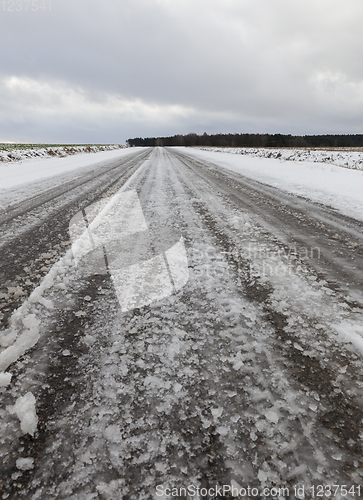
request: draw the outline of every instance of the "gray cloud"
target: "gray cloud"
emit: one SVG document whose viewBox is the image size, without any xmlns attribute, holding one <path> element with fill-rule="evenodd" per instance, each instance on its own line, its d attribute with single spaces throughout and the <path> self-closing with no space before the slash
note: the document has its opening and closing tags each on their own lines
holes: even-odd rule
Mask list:
<svg viewBox="0 0 363 500">
<path fill-rule="evenodd" d="M 335 0 L 189 0 L 76 0 L 51 0 L 51 11 L 24 12 L 26 1 L 22 0 L 23 12 L 2 12 L 0 16 L 2 45 L 7 47 L 0 56 L 0 140 L 23 140 L 61 142 L 123 142 L 130 136 L 140 136 L 194 132 L 272 132 L 295 133 L 361 133 L 363 122 L 363 66 L 359 63 L 363 47 L 363 37 L 360 23 L 363 12 L 362 0 L 347 0 L 343 4 Z"/>
</svg>

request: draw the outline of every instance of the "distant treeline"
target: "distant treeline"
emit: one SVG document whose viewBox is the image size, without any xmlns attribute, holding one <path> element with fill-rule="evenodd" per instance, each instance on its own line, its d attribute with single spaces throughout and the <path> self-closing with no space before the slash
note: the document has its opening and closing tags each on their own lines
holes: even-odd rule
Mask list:
<svg viewBox="0 0 363 500">
<path fill-rule="evenodd" d="M 130 146 L 146 146 L 150 147 L 159 146 L 200 146 L 223 147 L 293 147 L 312 147 L 316 148 L 323 147 L 363 147 L 363 134 L 349 135 L 313 135 L 297 136 L 278 134 L 219 134 L 209 135 L 205 133 L 202 135 L 192 133 L 185 135 L 176 135 L 169 137 L 138 138 L 128 139 L 126 143 Z"/>
</svg>

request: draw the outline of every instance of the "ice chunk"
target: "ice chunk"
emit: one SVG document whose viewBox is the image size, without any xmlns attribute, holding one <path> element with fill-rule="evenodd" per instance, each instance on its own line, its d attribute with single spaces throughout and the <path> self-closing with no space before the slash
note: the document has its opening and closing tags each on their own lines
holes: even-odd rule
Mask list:
<svg viewBox="0 0 363 500">
<path fill-rule="evenodd" d="M 273 423 L 277 423 L 279 419 L 278 413 L 272 410 L 268 410 L 265 414 L 266 419 Z"/>
<path fill-rule="evenodd" d="M 0 387 L 5 387 L 9 385 L 12 377 L 13 376 L 9 373 L 0 372 Z"/>
<path fill-rule="evenodd" d="M 258 479 L 259 479 L 261 483 L 265 483 L 268 478 L 268 474 L 264 471 L 260 469 L 258 473 Z"/>
<path fill-rule="evenodd" d="M 175 383 L 173 388 L 175 393 L 179 393 L 181 390 L 182 389 L 182 385 L 178 383 Z"/>
<path fill-rule="evenodd" d="M 107 440 L 111 442 L 120 443 L 122 440 L 122 435 L 120 430 L 118 426 L 116 425 L 110 425 L 105 429 L 104 434 Z"/>
<path fill-rule="evenodd" d="M 29 302 L 32 303 L 39 303 L 41 304 L 48 309 L 52 309 L 55 307 L 54 306 L 51 300 L 45 298 L 42 294 L 45 288 L 49 288 L 49 283 L 45 282 L 48 281 L 45 279 L 42 284 L 42 286 L 38 286 L 33 292 L 29 298 Z"/>
<path fill-rule="evenodd" d="M 86 334 L 82 340 L 83 343 L 89 346 L 91 346 L 96 342 L 96 338 L 95 337 L 88 334 L 87 335 Z M 112 352 L 114 352 L 113 350 Z"/>
<path fill-rule="evenodd" d="M 27 294 L 22 290 L 23 289 L 19 286 L 15 286 L 17 287 L 7 287 L 8 289 L 8 293 L 14 295 L 15 299 L 16 298 Z"/>
<path fill-rule="evenodd" d="M 36 399 L 32 393 L 28 392 L 24 396 L 17 398 L 15 405 L 11 406 L 7 406 L 7 410 L 12 414 L 16 414 L 20 421 L 21 430 L 22 430 L 24 434 L 28 433 L 34 435 L 37 427 L 38 419 L 36 412 Z"/>
<path fill-rule="evenodd" d="M 22 321 L 24 326 L 29 329 L 33 328 L 37 328 L 39 326 L 40 322 L 36 317 L 35 314 L 30 314 L 22 318 Z"/>
<path fill-rule="evenodd" d="M 34 465 L 34 459 L 32 458 L 20 458 L 16 460 L 16 467 L 21 470 L 29 470 L 33 469 Z"/>
<path fill-rule="evenodd" d="M 239 370 L 244 364 L 242 360 L 240 359 L 239 359 L 233 364 L 233 368 L 236 370 Z"/>
<path fill-rule="evenodd" d="M 225 426 L 220 426 L 216 428 L 216 432 L 221 435 L 224 436 L 228 434 L 229 430 L 229 428 Z"/>
<path fill-rule="evenodd" d="M 30 321 L 32 326 L 28 329 L 23 332 L 12 345 L 3 351 L 0 355 L 0 371 L 3 371 L 7 369 L 9 365 L 15 361 L 29 349 L 33 347 L 37 342 L 40 336 L 39 331 L 39 321 L 34 318 L 34 321 Z"/>
<path fill-rule="evenodd" d="M 214 418 L 214 419 L 218 419 L 222 414 L 223 412 L 223 408 L 221 407 L 217 408 L 215 408 L 211 409 L 211 412 Z"/>
<path fill-rule="evenodd" d="M 79 317 L 77 318 L 87 316 L 87 313 L 81 310 L 78 311 L 74 313 L 76 317 Z"/>
<path fill-rule="evenodd" d="M 17 331 L 13 329 L 8 329 L 10 330 L 6 330 L 0 340 L 0 345 L 3 347 L 7 347 L 14 343 L 15 339 L 16 340 L 18 333 Z"/>
<path fill-rule="evenodd" d="M 109 483 L 105 483 L 103 482 L 99 483 L 96 487 L 96 489 L 103 497 L 104 498 L 119 498 L 119 492 L 123 485 L 124 480 L 123 479 L 119 479 L 117 480 L 113 480 Z"/>
</svg>

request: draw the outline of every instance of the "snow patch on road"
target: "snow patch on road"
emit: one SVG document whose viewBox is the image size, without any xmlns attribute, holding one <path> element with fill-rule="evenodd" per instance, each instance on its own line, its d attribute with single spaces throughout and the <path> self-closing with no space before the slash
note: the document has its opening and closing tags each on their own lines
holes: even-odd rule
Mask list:
<svg viewBox="0 0 363 500">
<path fill-rule="evenodd" d="M 338 324 L 332 324 L 332 326 L 337 332 L 339 337 L 345 342 L 351 342 L 363 356 L 363 321 L 359 324 L 355 324 L 349 321 L 344 321 Z"/>
<path fill-rule="evenodd" d="M 16 467 L 20 470 L 29 470 L 33 469 L 34 465 L 34 459 L 32 458 L 20 458 L 16 460 Z"/>
</svg>

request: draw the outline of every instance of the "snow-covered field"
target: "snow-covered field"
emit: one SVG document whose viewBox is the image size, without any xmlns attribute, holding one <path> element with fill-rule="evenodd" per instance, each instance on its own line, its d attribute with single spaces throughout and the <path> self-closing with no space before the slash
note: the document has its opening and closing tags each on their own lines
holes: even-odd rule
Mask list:
<svg viewBox="0 0 363 500">
<path fill-rule="evenodd" d="M 21 147 L 11 144 L 0 144 L 0 162 L 16 162 L 24 160 L 44 158 L 61 157 L 65 157 L 76 154 L 83 153 L 94 153 L 104 151 L 108 151 L 121 148 L 124 146 L 116 145 L 81 145 L 59 146 L 45 146 L 32 145 L 28 147 L 25 145 Z"/>
<path fill-rule="evenodd" d="M 323 151 L 288 150 L 290 149 L 281 150 L 226 148 L 179 148 L 192 156 L 206 159 L 228 169 L 250 178 L 288 192 L 334 208 L 343 214 L 363 222 L 363 153 L 344 151 L 340 152 L 334 151 L 327 153 Z"/>
<path fill-rule="evenodd" d="M 285 161 L 301 162 L 310 162 L 325 163 L 350 169 L 363 170 L 363 150 L 356 148 L 319 149 L 308 148 L 235 148 L 199 147 L 205 151 L 211 151 L 229 153 L 264 158 L 273 158 Z"/>
</svg>

